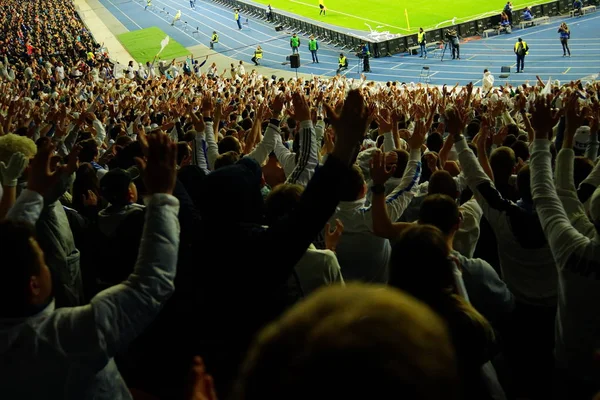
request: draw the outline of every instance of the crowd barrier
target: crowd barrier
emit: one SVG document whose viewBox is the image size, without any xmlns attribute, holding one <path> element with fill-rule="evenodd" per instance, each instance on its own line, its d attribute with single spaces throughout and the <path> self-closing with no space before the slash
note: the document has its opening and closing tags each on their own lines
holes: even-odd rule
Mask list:
<svg viewBox="0 0 600 400">
<path fill-rule="evenodd" d="M 313 35 L 322 42 L 334 45 L 350 52 L 357 51 L 359 46 L 363 43 L 368 43 L 372 56 L 377 57 L 408 52 L 411 47 L 417 46 L 417 34 L 403 35 L 390 34 L 386 37 L 378 40 L 373 40 L 372 35 L 366 32 L 362 35 L 344 31 L 321 26 L 311 20 L 304 20 L 295 15 L 274 9 L 270 16 L 266 6 L 242 0 L 213 0 L 214 2 L 232 9 L 239 9 L 241 16 L 244 20 L 249 17 L 260 19 L 271 22 L 275 28 L 283 29 L 296 33 L 306 35 Z M 498 13 L 490 16 L 461 23 L 444 25 L 438 28 L 426 29 L 426 40 L 430 43 L 443 41 L 445 31 L 450 28 L 454 29 L 461 38 L 477 36 L 482 36 L 484 31 L 498 26 L 500 21 L 500 10 Z M 536 17 L 554 17 L 562 15 L 568 15 L 572 10 L 573 0 L 558 0 L 537 5 L 531 6 L 532 12 Z M 512 13 L 513 27 L 519 27 L 523 9 L 514 9 Z M 584 6 L 600 6 L 600 0 L 589 0 L 584 2 Z"/>
</svg>

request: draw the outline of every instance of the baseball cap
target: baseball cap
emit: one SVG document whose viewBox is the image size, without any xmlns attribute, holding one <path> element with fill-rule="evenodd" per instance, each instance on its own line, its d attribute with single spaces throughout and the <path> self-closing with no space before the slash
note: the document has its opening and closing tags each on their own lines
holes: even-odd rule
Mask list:
<svg viewBox="0 0 600 400">
<path fill-rule="evenodd" d="M 127 169 L 116 168 L 109 171 L 100 179 L 100 187 L 101 195 L 112 205 L 117 205 L 121 206 L 127 204 L 127 195 L 131 182 L 139 177 L 140 173 L 137 167 L 134 166 Z"/>
<path fill-rule="evenodd" d="M 590 126 L 580 126 L 576 131 L 574 136 L 573 145 L 574 149 L 578 154 L 583 153 L 587 149 L 590 137 Z"/>
</svg>

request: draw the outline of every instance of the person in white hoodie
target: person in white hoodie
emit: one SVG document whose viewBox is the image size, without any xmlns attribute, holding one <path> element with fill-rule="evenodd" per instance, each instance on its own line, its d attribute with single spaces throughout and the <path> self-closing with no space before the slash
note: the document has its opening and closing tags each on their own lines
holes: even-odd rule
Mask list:
<svg viewBox="0 0 600 400">
<path fill-rule="evenodd" d="M 374 235 L 372 223 L 371 207 L 365 207 L 368 188 L 360 168 L 356 164 L 353 168 L 352 180 L 345 186 L 339 206 L 330 220 L 331 224 L 335 223 L 336 218 L 340 220 L 344 227 L 344 232 L 337 247 L 337 256 L 342 269 L 342 273 L 346 281 L 355 280 L 377 283 L 386 283 L 388 278 L 388 265 L 391 254 L 391 247 L 388 240 Z M 400 183 L 392 193 L 386 197 L 386 206 L 389 214 L 394 222 L 399 218 L 413 197 L 413 190 L 419 182 L 421 170 L 421 148 L 425 139 L 425 135 L 428 130 L 427 123 L 419 122 L 416 127 L 408 143 L 411 150 L 409 160 Z M 385 185 L 375 185 L 370 188 L 373 193 L 385 192 Z"/>
<path fill-rule="evenodd" d="M 488 69 L 484 69 L 484 71 L 482 81 L 482 89 L 484 93 L 486 93 L 492 90 L 494 85 L 494 81 L 495 79 L 494 77 Z"/>
</svg>

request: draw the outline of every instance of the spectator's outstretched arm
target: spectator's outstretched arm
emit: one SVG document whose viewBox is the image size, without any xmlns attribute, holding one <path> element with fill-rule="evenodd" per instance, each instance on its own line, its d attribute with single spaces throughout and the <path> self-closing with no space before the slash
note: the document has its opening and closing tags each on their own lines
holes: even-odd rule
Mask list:
<svg viewBox="0 0 600 400">
<path fill-rule="evenodd" d="M 320 146 L 323 140 L 325 132 L 325 123 L 322 119 L 318 119 L 314 127 L 315 131 L 317 146 Z"/>
<path fill-rule="evenodd" d="M 212 96 L 205 96 L 202 102 L 202 113 L 204 120 L 205 127 L 204 128 L 204 135 L 206 142 L 207 147 L 206 150 L 206 155 L 209 169 L 214 171 L 214 166 L 215 162 L 219 155 L 218 148 L 215 137 L 212 118 L 214 113 L 214 104 Z"/>
<path fill-rule="evenodd" d="M 578 198 L 574 180 L 574 152 L 568 140 L 564 140 L 563 146 L 558 155 L 556 161 L 555 177 L 557 193 L 561 201 L 565 211 L 572 225 L 580 232 L 590 238 L 594 236 L 595 228 L 586 215 L 584 206 Z"/>
<path fill-rule="evenodd" d="M 419 121 L 415 126 L 414 132 L 409 140 L 410 153 L 409 160 L 400 183 L 386 199 L 386 206 L 389 216 L 392 221 L 398 220 L 410 203 L 413 197 L 412 191 L 418 186 L 421 173 L 421 148 L 424 142 L 425 138 L 430 122 L 426 123 Z"/>
<path fill-rule="evenodd" d="M 66 353 L 71 353 L 75 357 L 85 357 L 97 360 L 96 368 L 100 369 L 119 351 L 123 349 L 150 324 L 174 290 L 173 280 L 175 275 L 179 242 L 179 227 L 177 219 L 179 203 L 172 195 L 176 179 L 176 143 L 170 142 L 164 133 L 148 138 L 147 164 L 140 160 L 139 165 L 144 171 L 144 179 L 150 198 L 147 204 L 145 225 L 138 256 L 134 271 L 123 283 L 100 293 L 93 298 L 89 305 L 73 308 L 65 308 L 54 313 L 47 323 L 51 326 L 52 336 L 48 335 L 48 340 L 57 341 L 56 346 Z"/>
<path fill-rule="evenodd" d="M 291 151 L 283 145 L 283 140 L 281 135 L 276 138 L 275 144 L 273 149 L 275 154 L 283 169 L 286 176 L 287 177 L 291 175 L 296 165 L 296 153 Z"/>
<path fill-rule="evenodd" d="M 579 199 L 582 203 L 586 204 L 591 197 L 596 188 L 600 185 L 600 163 L 597 162 L 596 158 L 598 151 L 599 144 L 598 139 L 598 124 L 597 120 L 600 118 L 599 114 L 591 125 L 590 142 L 586 151 L 586 158 L 592 160 L 596 165 L 592 171 L 581 183 L 578 189 L 578 195 Z"/>
<path fill-rule="evenodd" d="M 553 122 L 551 107 L 545 103 L 543 98 L 539 98 L 535 105 L 535 110 L 532 115 L 532 124 L 534 128 L 536 138 L 533 143 L 530 163 L 532 195 L 540 221 L 558 268 L 563 268 L 574 253 L 584 248 L 590 240 L 579 232 L 572 226 L 557 194 L 552 175 L 550 144 L 549 138 L 552 133 Z M 567 108 L 576 106 L 577 97 L 568 102 Z"/>
<path fill-rule="evenodd" d="M 246 147 L 246 156 L 251 158 L 258 162 L 262 166 L 266 161 L 269 154 L 273 149 L 276 139 L 276 135 L 279 135 L 278 124 L 279 126 L 279 121 L 275 120 L 267 126 L 264 137 L 261 134 L 261 130 L 263 119 L 267 117 L 268 112 L 265 103 L 258 108 L 256 112 L 251 134 L 250 135 L 249 142 Z M 254 146 L 257 140 L 258 144 Z"/>
<path fill-rule="evenodd" d="M 92 113 L 90 113 L 93 118 L 93 123 L 92 123 L 95 133 L 96 131 L 96 135 L 95 139 L 98 146 L 100 147 L 105 143 L 106 137 L 106 131 L 104 126 L 100 120 Z"/>
<path fill-rule="evenodd" d="M 265 233 L 264 248 L 256 250 L 269 252 L 271 256 L 264 271 L 265 284 L 281 283 L 286 281 L 292 269 L 305 252 L 309 245 L 317 236 L 333 213 L 339 201 L 339 195 L 349 176 L 350 168 L 354 162 L 367 125 L 367 111 L 364 104 L 364 100 L 359 91 L 354 90 L 349 93 L 340 116 L 336 114 L 328 107 L 328 116 L 332 123 L 337 137 L 334 150 L 324 165 L 316 172 L 303 193 L 299 204 L 289 217 L 269 227 Z"/>
<path fill-rule="evenodd" d="M 193 124 L 196 134 L 193 143 L 193 164 L 198 166 L 203 170 L 205 174 L 208 174 L 210 171 L 207 160 L 207 148 L 205 138 L 205 123 L 203 119 L 198 117 L 195 113 L 192 106 L 188 110 L 188 114 Z"/>
<path fill-rule="evenodd" d="M 590 127 L 590 139 L 585 153 L 585 157 L 595 162 L 598 155 L 598 152 L 600 147 L 600 143 L 598 139 L 599 131 L 599 124 L 598 120 L 600 117 L 600 115 L 597 115 L 594 120 Z"/>
<path fill-rule="evenodd" d="M 421 156 L 420 150 L 413 149 L 410 153 L 409 161 L 408 162 L 402 178 L 399 184 L 386 198 L 386 208 L 392 221 L 396 221 L 401 217 L 405 210 L 413 199 L 413 190 L 417 188 L 421 174 L 421 164 L 420 160 Z"/>
<path fill-rule="evenodd" d="M 511 205 L 510 201 L 504 199 L 500 193 L 495 187 L 492 181 L 478 162 L 477 158 L 467 144 L 463 136 L 459 134 L 455 136 L 455 146 L 464 175 L 467 179 L 467 183 L 473 192 L 486 217 L 492 224 L 500 217 L 501 213 L 507 211 Z"/>
<path fill-rule="evenodd" d="M 265 131 L 264 137 L 258 144 L 247 156 L 255 160 L 261 165 L 263 165 L 270 152 L 272 151 L 275 145 L 278 136 L 280 136 L 279 127 L 279 120 L 271 120 Z"/>
<path fill-rule="evenodd" d="M 313 175 L 318 162 L 318 149 L 315 130 L 312 122 L 310 118 L 310 112 L 305 97 L 299 93 L 294 94 L 294 119 L 300 122 L 299 149 L 298 161 L 295 166 L 293 171 L 287 178 L 286 183 L 299 184 L 305 187 Z"/>
<path fill-rule="evenodd" d="M 402 231 L 411 225 L 410 223 L 400 222 L 394 222 L 390 217 L 386 203 L 385 188 L 385 182 L 391 177 L 395 170 L 395 166 L 391 168 L 387 168 L 385 161 L 385 157 L 379 150 L 374 154 L 371 169 L 371 175 L 373 183 L 372 194 L 371 213 L 373 233 L 378 236 L 390 239 L 396 238 Z"/>
</svg>

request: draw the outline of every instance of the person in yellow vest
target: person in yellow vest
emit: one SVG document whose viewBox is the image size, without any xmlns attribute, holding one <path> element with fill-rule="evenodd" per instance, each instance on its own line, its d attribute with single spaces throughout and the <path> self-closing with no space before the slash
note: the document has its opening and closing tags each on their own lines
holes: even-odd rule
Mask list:
<svg viewBox="0 0 600 400">
<path fill-rule="evenodd" d="M 515 44 L 514 49 L 514 53 L 516 54 L 517 62 L 517 73 L 524 73 L 524 64 L 525 56 L 528 54 L 529 48 L 526 42 L 522 38 L 518 38 L 518 40 Z"/>
<path fill-rule="evenodd" d="M 420 57 L 423 58 L 427 58 L 426 40 L 425 35 L 423 28 L 419 28 L 419 31 L 417 35 L 417 41 L 420 47 Z"/>
<path fill-rule="evenodd" d="M 234 18 L 238 26 L 239 30 L 241 30 L 242 29 L 241 18 L 239 11 L 239 9 L 235 9 L 234 16 Z"/>
<path fill-rule="evenodd" d="M 216 31 L 213 31 L 210 42 L 210 48 L 213 49 L 214 49 L 214 44 L 218 43 L 219 41 L 219 37 Z"/>
<path fill-rule="evenodd" d="M 325 5 L 323 0 L 319 0 L 319 5 L 320 11 L 319 15 L 323 15 L 324 16 L 326 15 L 326 11 L 327 9 Z"/>
<path fill-rule="evenodd" d="M 344 54 L 342 53 L 340 53 L 338 61 L 339 67 L 336 72 L 336 73 L 340 73 L 343 69 L 344 70 L 348 68 L 348 61 Z"/>
<path fill-rule="evenodd" d="M 254 57 L 250 60 L 256 65 L 260 65 L 259 60 L 262 59 L 263 55 L 263 51 L 260 45 L 258 45 L 254 53 Z"/>
<path fill-rule="evenodd" d="M 177 21 L 180 20 L 181 16 L 181 12 L 182 11 L 178 10 L 174 17 L 173 22 L 172 20 L 171 26 L 174 26 Z"/>
<path fill-rule="evenodd" d="M 92 51 L 88 51 L 86 54 L 86 58 L 87 58 L 86 62 L 90 67 L 94 65 L 95 56 L 93 52 Z"/>
</svg>

